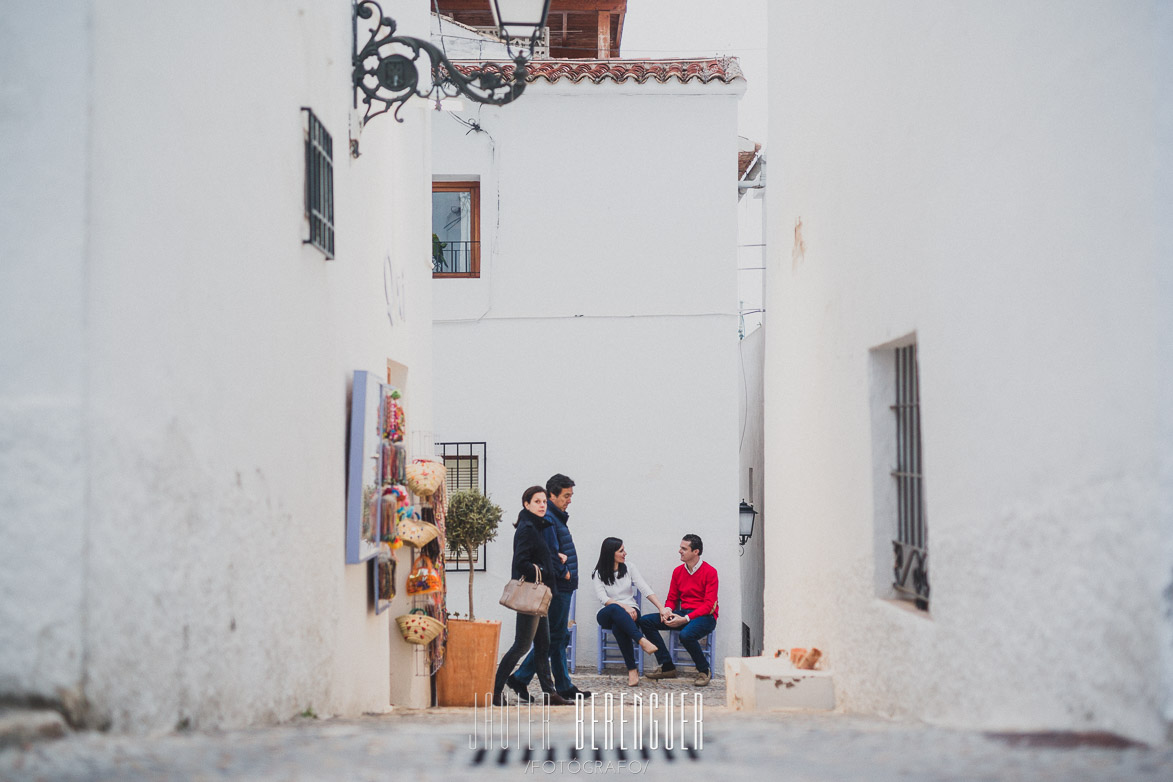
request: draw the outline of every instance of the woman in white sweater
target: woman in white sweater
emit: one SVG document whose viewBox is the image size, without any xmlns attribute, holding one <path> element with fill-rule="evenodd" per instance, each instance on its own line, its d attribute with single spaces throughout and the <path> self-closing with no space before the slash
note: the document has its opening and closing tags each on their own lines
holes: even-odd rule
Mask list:
<svg viewBox="0 0 1173 782">
<path fill-rule="evenodd" d="M 634 649 L 635 642 L 649 654 L 655 653 L 656 647 L 644 637 L 637 623 L 639 615 L 634 595 L 637 588 L 656 608 L 663 610 L 663 605 L 634 566 L 626 563 L 626 552 L 622 540 L 614 537 L 607 537 L 602 544 L 598 563 L 592 575 L 595 591 L 603 606 L 596 615 L 599 626 L 614 633 L 628 670 L 628 686 L 635 686 L 640 684 Z"/>
</svg>

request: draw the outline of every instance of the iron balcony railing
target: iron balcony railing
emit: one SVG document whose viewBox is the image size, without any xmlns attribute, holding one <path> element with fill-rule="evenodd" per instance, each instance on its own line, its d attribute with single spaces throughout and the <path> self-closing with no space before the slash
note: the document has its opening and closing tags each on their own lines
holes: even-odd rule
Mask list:
<svg viewBox="0 0 1173 782">
<path fill-rule="evenodd" d="M 434 274 L 452 274 L 467 275 L 479 273 L 479 241 L 456 241 L 442 242 L 433 235 L 432 260 Z"/>
</svg>

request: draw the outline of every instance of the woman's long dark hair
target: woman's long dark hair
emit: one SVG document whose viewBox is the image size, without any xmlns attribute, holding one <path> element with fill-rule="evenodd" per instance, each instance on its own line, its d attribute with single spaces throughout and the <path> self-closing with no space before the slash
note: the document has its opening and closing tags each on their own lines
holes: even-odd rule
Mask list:
<svg viewBox="0 0 1173 782">
<path fill-rule="evenodd" d="M 616 569 L 615 562 L 615 554 L 623 545 L 623 540 L 613 537 L 608 537 L 602 542 L 599 560 L 594 571 L 601 582 L 607 585 L 613 585 L 617 577 L 622 577 L 626 575 L 628 569 L 624 563 L 620 563 Z"/>
</svg>

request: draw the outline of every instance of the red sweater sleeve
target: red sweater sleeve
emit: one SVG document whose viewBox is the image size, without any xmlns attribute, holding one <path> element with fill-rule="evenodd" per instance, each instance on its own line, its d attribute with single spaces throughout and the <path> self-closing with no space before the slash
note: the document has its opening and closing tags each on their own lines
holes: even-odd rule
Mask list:
<svg viewBox="0 0 1173 782">
<path fill-rule="evenodd" d="M 664 603 L 665 607 L 673 611 L 677 610 L 678 604 L 680 597 L 680 573 L 685 570 L 683 566 L 678 566 L 673 572 L 670 581 L 670 587 Z"/>
</svg>

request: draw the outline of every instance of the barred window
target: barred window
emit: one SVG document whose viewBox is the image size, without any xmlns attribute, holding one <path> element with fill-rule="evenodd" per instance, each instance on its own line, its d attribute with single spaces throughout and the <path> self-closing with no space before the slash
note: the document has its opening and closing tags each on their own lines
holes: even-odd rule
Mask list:
<svg viewBox="0 0 1173 782">
<path fill-rule="evenodd" d="M 928 610 L 929 590 L 927 555 L 927 530 L 924 501 L 917 345 L 913 344 L 895 349 L 895 404 L 890 406 L 895 415 L 896 439 L 895 468 L 890 472 L 896 483 L 897 515 L 897 536 L 893 542 L 894 556 L 894 588 L 901 598 L 911 600 L 922 610 Z"/>
<path fill-rule="evenodd" d="M 309 229 L 309 238 L 303 241 L 317 248 L 329 259 L 334 259 L 334 241 L 335 237 L 334 220 L 332 137 L 311 109 L 303 107 L 307 120 L 305 144 L 305 211 Z"/>
<path fill-rule="evenodd" d="M 485 469 L 487 446 L 485 442 L 437 442 L 436 450 L 447 470 L 446 479 L 446 487 L 449 494 L 464 490 L 474 490 L 486 495 Z M 470 564 L 467 552 L 449 548 L 445 553 L 447 569 L 456 571 L 469 570 L 486 571 L 487 543 L 474 552 Z"/>
</svg>

